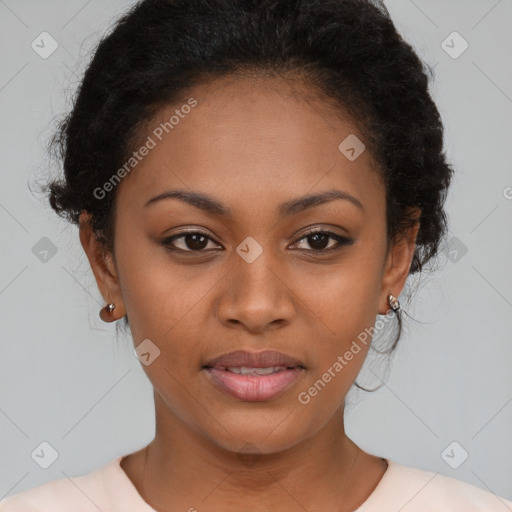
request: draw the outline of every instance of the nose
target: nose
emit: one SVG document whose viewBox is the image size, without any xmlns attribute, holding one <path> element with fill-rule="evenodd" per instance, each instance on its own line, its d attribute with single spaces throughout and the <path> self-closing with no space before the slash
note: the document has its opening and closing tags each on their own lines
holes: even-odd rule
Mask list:
<svg viewBox="0 0 512 512">
<path fill-rule="evenodd" d="M 281 327 L 289 324 L 295 311 L 294 298 L 286 271 L 263 252 L 257 259 L 249 263 L 240 258 L 234 262 L 234 266 L 223 281 L 217 309 L 219 320 L 228 327 L 244 329 L 253 333 L 261 333 L 266 330 Z"/>
</svg>

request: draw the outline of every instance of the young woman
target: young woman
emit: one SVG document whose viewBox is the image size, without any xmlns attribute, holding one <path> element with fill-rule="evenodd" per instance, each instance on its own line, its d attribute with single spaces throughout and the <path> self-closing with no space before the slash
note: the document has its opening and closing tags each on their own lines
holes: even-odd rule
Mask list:
<svg viewBox="0 0 512 512">
<path fill-rule="evenodd" d="M 55 142 L 62 151 L 65 177 L 49 184 L 49 199 L 54 210 L 79 226 L 81 241 L 106 304 L 99 316 L 106 322 L 122 320 L 129 327 L 142 366 L 154 389 L 157 433 L 145 448 L 118 458 L 87 475 L 54 481 L 3 499 L 0 512 L 101 511 L 105 512 L 250 511 L 497 511 L 512 510 L 512 502 L 464 482 L 396 463 L 362 450 L 344 432 L 344 403 L 368 352 L 376 322 L 398 322 L 397 336 L 389 342 L 391 351 L 400 337 L 401 309 L 398 298 L 409 275 L 419 272 L 436 255 L 447 226 L 443 207 L 452 172 L 444 156 L 442 122 L 429 93 L 425 66 L 398 34 L 384 6 L 375 0 L 146 0 L 138 3 L 100 44 L 86 72 L 73 107 Z"/>
</svg>

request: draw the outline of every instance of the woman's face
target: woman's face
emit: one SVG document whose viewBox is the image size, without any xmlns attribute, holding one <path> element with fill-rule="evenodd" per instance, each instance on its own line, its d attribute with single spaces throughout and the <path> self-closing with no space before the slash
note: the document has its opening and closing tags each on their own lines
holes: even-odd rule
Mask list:
<svg viewBox="0 0 512 512">
<path fill-rule="evenodd" d="M 344 118 L 318 99 L 305 99 L 281 79 L 224 79 L 191 88 L 188 100 L 160 111 L 140 140 L 151 149 L 138 152 L 137 163 L 116 188 L 115 260 L 106 260 L 107 273 L 101 271 L 82 228 L 82 240 L 105 299 L 116 302 L 115 319 L 127 313 L 135 346 L 141 345 L 143 368 L 154 387 L 158 421 L 200 434 L 221 447 L 237 451 L 249 442 L 261 454 L 285 449 L 309 437 L 342 415 L 344 398 L 362 366 L 371 341 L 362 344 L 360 334 L 374 326 L 377 314 L 388 312 L 387 293 L 400 294 L 412 259 L 414 240 L 396 245 L 386 252 L 385 188 L 372 167 L 371 157 L 353 137 L 360 136 L 349 118 Z M 279 351 L 301 363 L 293 370 L 279 368 L 281 376 L 222 374 L 226 367 L 206 368 L 210 360 L 237 349 L 254 353 L 269 349 Z M 179 190 L 184 195 L 156 200 L 157 195 Z M 215 383 L 214 374 L 228 383 L 229 392 Z M 329 192 L 338 193 L 311 202 L 304 199 Z M 174 235 L 200 231 L 205 235 L 183 236 L 168 240 Z M 307 235 L 310 229 L 331 233 L 327 235 Z M 207 198 L 187 200 L 187 194 L 198 194 Z M 296 91 L 307 93 L 308 89 L 294 85 Z"/>
</svg>

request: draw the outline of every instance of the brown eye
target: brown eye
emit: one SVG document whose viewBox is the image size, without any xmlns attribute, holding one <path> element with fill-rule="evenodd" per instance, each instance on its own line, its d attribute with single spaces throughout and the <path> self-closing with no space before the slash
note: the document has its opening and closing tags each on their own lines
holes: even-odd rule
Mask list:
<svg viewBox="0 0 512 512">
<path fill-rule="evenodd" d="M 209 241 L 214 242 L 207 234 L 199 231 L 187 231 L 189 232 L 184 232 L 165 238 L 162 242 L 162 244 L 171 250 L 175 251 L 190 252 L 205 252 Z M 181 239 L 184 239 L 178 243 L 181 243 L 181 248 L 174 242 Z"/>
<path fill-rule="evenodd" d="M 355 241 L 353 239 L 342 236 L 332 232 L 318 230 L 316 231 L 311 231 L 301 238 L 297 243 L 299 244 L 305 240 L 311 249 L 305 249 L 307 251 L 325 253 L 338 250 L 346 245 L 350 245 Z M 335 240 L 336 243 L 329 246 L 329 240 Z M 304 250 L 305 247 L 299 247 L 299 250 Z"/>
<path fill-rule="evenodd" d="M 328 244 L 331 237 L 326 233 L 317 233 L 308 236 L 307 239 L 310 247 L 316 250 L 321 250 L 326 249 Z"/>
</svg>

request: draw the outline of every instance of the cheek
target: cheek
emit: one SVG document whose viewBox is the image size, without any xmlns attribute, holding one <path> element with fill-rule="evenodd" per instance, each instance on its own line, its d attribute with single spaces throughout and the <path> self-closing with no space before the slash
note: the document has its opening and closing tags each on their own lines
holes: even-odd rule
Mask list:
<svg viewBox="0 0 512 512">
<path fill-rule="evenodd" d="M 335 395 L 342 396 L 348 389 L 359 373 L 370 346 L 372 329 L 377 319 L 380 287 L 380 261 L 378 257 L 379 251 L 374 247 L 356 251 L 335 269 L 330 268 L 322 275 L 317 273 L 314 286 L 306 287 L 310 294 L 305 296 L 305 302 L 310 305 L 316 319 L 318 338 L 315 367 L 312 372 L 312 381 L 321 380 L 318 386 L 328 383 L 322 393 L 326 399 L 335 399 Z"/>
<path fill-rule="evenodd" d="M 374 323 L 378 312 L 378 307 L 381 284 L 380 260 L 376 256 L 368 256 L 372 253 L 376 255 L 378 251 L 360 250 L 354 252 L 339 265 L 327 267 L 322 271 L 318 271 L 308 279 L 309 285 L 302 276 L 301 286 L 304 300 L 326 325 L 327 331 L 336 336 L 341 336 L 345 339 L 358 334 L 360 330 Z"/>
<path fill-rule="evenodd" d="M 121 228 L 116 251 L 118 255 L 117 260 L 123 298 L 135 342 L 148 338 L 162 341 L 168 336 L 174 336 L 179 330 L 180 324 L 186 324 L 190 312 L 212 286 L 206 272 L 203 279 L 194 281 L 194 287 L 190 286 L 190 272 L 198 272 L 198 268 L 187 270 L 173 264 L 165 249 L 144 237 L 143 234 L 135 235 L 129 239 L 122 236 L 123 232 Z"/>
</svg>

